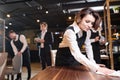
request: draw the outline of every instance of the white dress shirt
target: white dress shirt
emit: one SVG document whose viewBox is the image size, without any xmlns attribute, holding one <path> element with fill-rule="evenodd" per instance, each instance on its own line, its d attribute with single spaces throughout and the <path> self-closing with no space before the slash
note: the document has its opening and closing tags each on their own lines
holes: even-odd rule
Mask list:
<svg viewBox="0 0 120 80">
<path fill-rule="evenodd" d="M 47 30 L 43 31 L 41 33 L 41 38 L 39 39 L 44 39 L 45 35 L 47 31 Z M 43 48 L 44 48 L 44 43 L 41 43 L 40 47 Z"/>
<path fill-rule="evenodd" d="M 25 36 L 24 35 L 20 35 L 18 36 L 17 34 L 16 37 L 15 41 L 17 41 L 18 40 L 18 37 L 19 37 L 19 39 L 20 39 L 21 43 L 23 43 L 23 46 L 22 49 L 19 51 L 23 53 L 28 45 Z M 16 55 L 18 53 L 17 47 L 14 45 L 13 40 L 11 41 L 11 44 L 14 54 Z M 19 36 L 20 36 L 20 37 Z"/>
<path fill-rule="evenodd" d="M 87 36 L 85 41 L 85 45 L 86 51 L 88 58 L 86 58 L 86 56 L 82 54 L 80 49 L 76 40 L 77 36 L 76 38 L 76 33 L 79 33 L 79 37 L 82 36 L 82 31 L 76 23 L 75 21 L 72 25 L 69 26 L 73 26 L 74 30 L 74 31 L 70 29 L 66 30 L 64 34 L 63 39 L 61 43 L 59 45 L 60 48 L 67 47 L 69 47 L 71 52 L 71 53 L 77 61 L 89 68 L 94 71 L 96 71 L 97 70 L 99 66 L 98 66 L 93 58 L 93 53 L 90 41 L 89 31 L 87 31 Z"/>
</svg>

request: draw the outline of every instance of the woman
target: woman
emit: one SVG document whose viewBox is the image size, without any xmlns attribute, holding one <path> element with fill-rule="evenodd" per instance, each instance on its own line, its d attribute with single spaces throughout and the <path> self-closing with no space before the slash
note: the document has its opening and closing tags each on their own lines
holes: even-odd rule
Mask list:
<svg viewBox="0 0 120 80">
<path fill-rule="evenodd" d="M 26 37 L 22 34 L 17 34 L 15 31 L 11 30 L 9 32 L 9 36 L 11 40 L 11 42 L 10 42 L 15 56 L 16 55 L 22 55 L 23 57 L 23 66 L 25 66 L 27 68 L 28 76 L 27 80 L 30 80 L 31 76 L 31 66 L 30 62 L 31 64 L 30 57 L 30 52 L 29 47 L 27 43 Z M 17 76 L 17 80 L 19 79 L 21 74 L 18 73 Z"/>
<path fill-rule="evenodd" d="M 95 60 L 97 64 L 101 64 L 100 51 L 100 45 L 101 45 L 105 44 L 105 40 L 103 36 L 101 34 L 101 30 L 102 30 L 100 26 L 96 31 L 93 27 L 90 31 L 91 31 L 90 36 L 91 34 L 90 38 L 93 51 L 93 55 Z"/>
<path fill-rule="evenodd" d="M 59 47 L 56 57 L 56 66 L 75 66 L 80 65 L 80 63 L 85 66 L 89 68 L 91 70 L 95 72 L 99 72 L 105 74 L 109 74 L 114 72 L 114 70 L 112 70 L 105 68 L 101 67 L 98 65 L 96 63 L 93 58 L 93 54 L 90 40 L 90 35 L 89 35 L 91 27 L 92 28 L 97 29 L 100 23 L 100 21 L 101 21 L 99 16 L 98 13 L 93 10 L 89 8 L 85 8 L 80 11 L 80 12 L 76 14 L 75 19 L 72 25 L 69 26 L 66 30 L 63 36 L 63 40 L 62 41 L 59 45 Z M 82 54 L 80 48 L 83 43 L 85 43 L 85 46 L 88 59 L 87 57 Z"/>
</svg>

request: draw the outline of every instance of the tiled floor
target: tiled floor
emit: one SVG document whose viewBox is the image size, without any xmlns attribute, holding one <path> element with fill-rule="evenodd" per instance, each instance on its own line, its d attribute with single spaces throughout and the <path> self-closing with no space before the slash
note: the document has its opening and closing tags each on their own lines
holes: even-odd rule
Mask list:
<svg viewBox="0 0 120 80">
<path fill-rule="evenodd" d="M 32 69 L 31 73 L 31 77 L 32 77 L 37 74 L 37 73 L 41 71 L 41 67 L 39 62 L 35 62 L 37 63 L 31 63 L 31 71 Z M 22 76 L 22 80 L 27 80 L 27 71 L 25 67 L 23 67 Z"/>
<path fill-rule="evenodd" d="M 31 66 L 31 78 L 39 72 L 41 71 L 41 66 L 39 62 L 35 62 L 33 63 L 32 61 Z M 27 80 L 27 71 L 26 67 L 23 67 L 22 72 L 22 80 Z M 16 80 L 16 75 L 14 77 Z M 6 76 L 5 75 L 5 77 L 6 77 Z"/>
</svg>

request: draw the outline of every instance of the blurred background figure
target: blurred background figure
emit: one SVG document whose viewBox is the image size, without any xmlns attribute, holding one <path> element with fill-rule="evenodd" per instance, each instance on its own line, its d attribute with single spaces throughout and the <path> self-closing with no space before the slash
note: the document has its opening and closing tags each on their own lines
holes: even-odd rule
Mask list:
<svg viewBox="0 0 120 80">
<path fill-rule="evenodd" d="M 11 45 L 15 56 L 16 55 L 23 55 L 23 66 L 25 66 L 27 68 L 28 74 L 27 80 L 30 80 L 31 75 L 31 71 L 30 60 L 30 53 L 29 48 L 27 43 L 26 38 L 24 35 L 20 34 L 20 35 L 15 32 L 16 31 L 10 30 L 9 32 L 9 36 L 11 40 Z M 18 80 L 18 79 L 20 75 L 18 73 L 17 78 L 17 80 Z"/>
<path fill-rule="evenodd" d="M 101 64 L 100 51 L 100 45 L 106 44 L 105 43 L 105 39 L 101 34 L 101 30 L 102 30 L 100 26 L 97 30 L 96 30 L 92 28 L 90 31 L 91 31 L 91 35 L 90 40 L 91 38 L 91 43 L 93 51 L 94 58 L 96 62 L 96 63 Z"/>
<path fill-rule="evenodd" d="M 41 22 L 40 25 L 40 31 L 41 31 L 38 35 L 38 37 L 34 39 L 35 41 L 36 43 L 37 41 L 37 45 L 39 49 L 40 54 L 39 52 L 39 54 L 42 64 L 42 70 L 46 68 L 46 66 L 51 66 L 51 55 L 50 50 L 52 49 L 53 37 L 52 33 L 50 32 L 48 32 L 47 28 L 48 30 L 48 24 L 45 22 Z"/>
</svg>

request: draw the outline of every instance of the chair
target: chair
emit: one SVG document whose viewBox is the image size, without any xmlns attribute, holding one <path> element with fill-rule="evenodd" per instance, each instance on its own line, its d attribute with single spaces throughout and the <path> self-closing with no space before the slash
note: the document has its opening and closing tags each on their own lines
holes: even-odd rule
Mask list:
<svg viewBox="0 0 120 80">
<path fill-rule="evenodd" d="M 5 53 L 0 53 L 0 80 L 4 80 L 5 71 L 4 73 L 5 69 L 5 68 L 7 60 L 7 55 L 9 54 Z"/>
<path fill-rule="evenodd" d="M 9 75 L 11 75 L 11 80 L 14 80 L 14 76 L 15 74 L 19 74 L 19 78 L 20 76 L 19 80 L 23 79 L 21 78 L 22 68 L 22 55 L 15 55 L 13 59 L 12 60 L 12 66 L 10 66 L 6 67 L 5 75 L 6 74 L 8 78 L 8 80 L 9 80 Z"/>
</svg>

